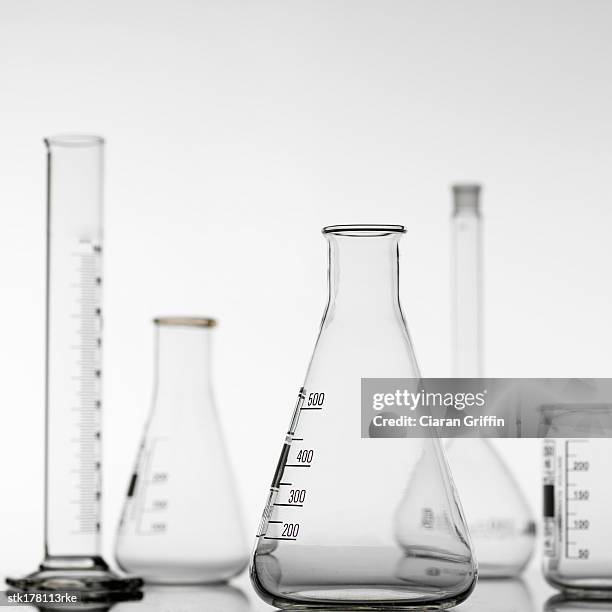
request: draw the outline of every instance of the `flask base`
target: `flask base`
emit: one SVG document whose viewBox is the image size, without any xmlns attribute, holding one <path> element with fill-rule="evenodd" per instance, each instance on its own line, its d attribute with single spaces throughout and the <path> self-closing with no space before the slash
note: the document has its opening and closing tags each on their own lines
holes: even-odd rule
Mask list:
<svg viewBox="0 0 612 612">
<path fill-rule="evenodd" d="M 283 610 L 309 611 L 309 610 L 357 612 L 356 611 L 386 612 L 390 610 L 411 612 L 420 611 L 437 611 L 450 609 L 455 607 L 467 599 L 469 593 L 442 601 L 423 601 L 423 593 L 411 593 L 416 598 L 410 599 L 405 591 L 399 593 L 390 589 L 386 592 L 388 600 L 381 596 L 381 589 L 373 589 L 369 591 L 354 584 L 352 587 L 329 590 L 321 600 L 322 593 L 309 591 L 294 593 L 287 597 L 275 596 L 256 590 L 261 599 L 270 605 Z"/>
<path fill-rule="evenodd" d="M 18 591 L 27 592 L 78 592 L 81 602 L 113 602 L 142 599 L 142 594 L 140 587 L 144 584 L 141 578 L 130 576 L 121 576 L 112 571 L 101 557 L 48 557 L 43 560 L 38 570 L 22 578 L 6 578 L 6 583 Z"/>
<path fill-rule="evenodd" d="M 248 563 L 247 557 L 224 560 L 220 559 L 200 560 L 191 563 L 157 559 L 151 554 L 148 559 L 144 557 L 137 558 L 133 555 L 129 558 L 124 554 L 116 554 L 116 560 L 119 568 L 129 574 L 140 576 L 145 584 L 165 586 L 177 585 L 188 586 L 198 586 L 222 584 L 240 574 L 246 567 Z"/>
<path fill-rule="evenodd" d="M 420 557 L 408 556 L 386 548 L 360 547 L 349 547 L 325 551 L 324 547 L 293 546 L 291 551 L 278 551 L 274 554 L 256 554 L 251 565 L 250 578 L 256 593 L 267 603 L 278 608 L 293 610 L 319 609 L 324 610 L 442 610 L 456 606 L 470 595 L 476 583 L 476 572 L 470 560 L 432 554 Z"/>
</svg>

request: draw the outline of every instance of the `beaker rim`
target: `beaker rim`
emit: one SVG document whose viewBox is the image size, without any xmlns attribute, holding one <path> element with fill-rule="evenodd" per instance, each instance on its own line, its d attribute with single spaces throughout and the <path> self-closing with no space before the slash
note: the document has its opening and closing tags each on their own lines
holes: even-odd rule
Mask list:
<svg viewBox="0 0 612 612">
<path fill-rule="evenodd" d="M 190 316 L 161 316 L 153 319 L 153 323 L 156 325 L 165 326 L 181 326 L 204 327 L 210 328 L 217 326 L 217 320 L 213 318 Z"/>
<path fill-rule="evenodd" d="M 405 227 L 401 225 L 383 224 L 348 224 L 346 225 L 335 225 L 327 226 L 322 229 L 322 234 L 330 234 L 346 236 L 382 236 L 395 233 L 406 233 Z"/>
<path fill-rule="evenodd" d="M 104 138 L 98 135 L 93 134 L 73 133 L 62 133 L 54 135 L 45 138 L 44 141 L 47 146 L 80 147 L 99 146 L 104 144 Z"/>
</svg>

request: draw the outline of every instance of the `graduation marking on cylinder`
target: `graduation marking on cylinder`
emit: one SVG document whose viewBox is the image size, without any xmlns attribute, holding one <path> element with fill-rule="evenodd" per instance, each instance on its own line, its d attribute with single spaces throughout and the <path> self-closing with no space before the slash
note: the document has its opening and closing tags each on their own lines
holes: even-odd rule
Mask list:
<svg viewBox="0 0 612 612">
<path fill-rule="evenodd" d="M 72 425 L 64 424 L 73 434 L 71 442 L 74 451 L 74 464 L 65 473 L 71 474 L 74 495 L 69 502 L 74 506 L 72 534 L 98 534 L 100 527 L 101 477 L 101 422 L 100 418 L 102 365 L 101 360 L 101 289 L 102 283 L 101 260 L 101 246 L 87 241 L 81 241 L 71 255 L 75 277 L 70 288 L 75 302 L 71 316 L 73 324 L 72 365 L 74 369 L 71 379 L 77 401 L 71 412 L 76 417 Z"/>
</svg>

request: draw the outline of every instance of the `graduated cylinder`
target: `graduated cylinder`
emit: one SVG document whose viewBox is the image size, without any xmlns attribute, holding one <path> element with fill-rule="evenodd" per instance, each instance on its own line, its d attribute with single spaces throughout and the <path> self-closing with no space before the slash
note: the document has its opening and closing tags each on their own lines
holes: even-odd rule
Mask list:
<svg viewBox="0 0 612 612">
<path fill-rule="evenodd" d="M 46 364 L 46 477 L 45 564 L 65 563 L 90 565 L 100 550 L 101 457 L 101 415 L 102 343 L 101 337 L 102 245 L 102 196 L 103 140 L 96 136 L 61 136 L 45 140 L 48 164 L 47 349 Z"/>
</svg>

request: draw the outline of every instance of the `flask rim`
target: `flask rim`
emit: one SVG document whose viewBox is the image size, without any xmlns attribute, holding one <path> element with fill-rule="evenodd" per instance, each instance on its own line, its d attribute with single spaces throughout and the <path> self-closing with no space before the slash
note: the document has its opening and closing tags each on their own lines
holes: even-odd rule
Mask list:
<svg viewBox="0 0 612 612">
<path fill-rule="evenodd" d="M 153 319 L 153 324 L 160 326 L 177 326 L 200 327 L 204 327 L 211 328 L 217 326 L 217 320 L 213 318 L 190 316 L 161 316 Z"/>
<path fill-rule="evenodd" d="M 345 225 L 337 225 L 325 226 L 322 230 L 323 235 L 330 234 L 345 236 L 366 236 L 370 237 L 377 236 L 383 236 L 391 234 L 398 234 L 405 233 L 406 229 L 403 225 L 381 224 L 347 224 Z"/>
<path fill-rule="evenodd" d="M 105 142 L 103 137 L 93 134 L 71 133 L 63 133 L 50 136 L 45 138 L 44 141 L 47 146 L 78 147 L 84 147 L 101 146 Z"/>
</svg>

